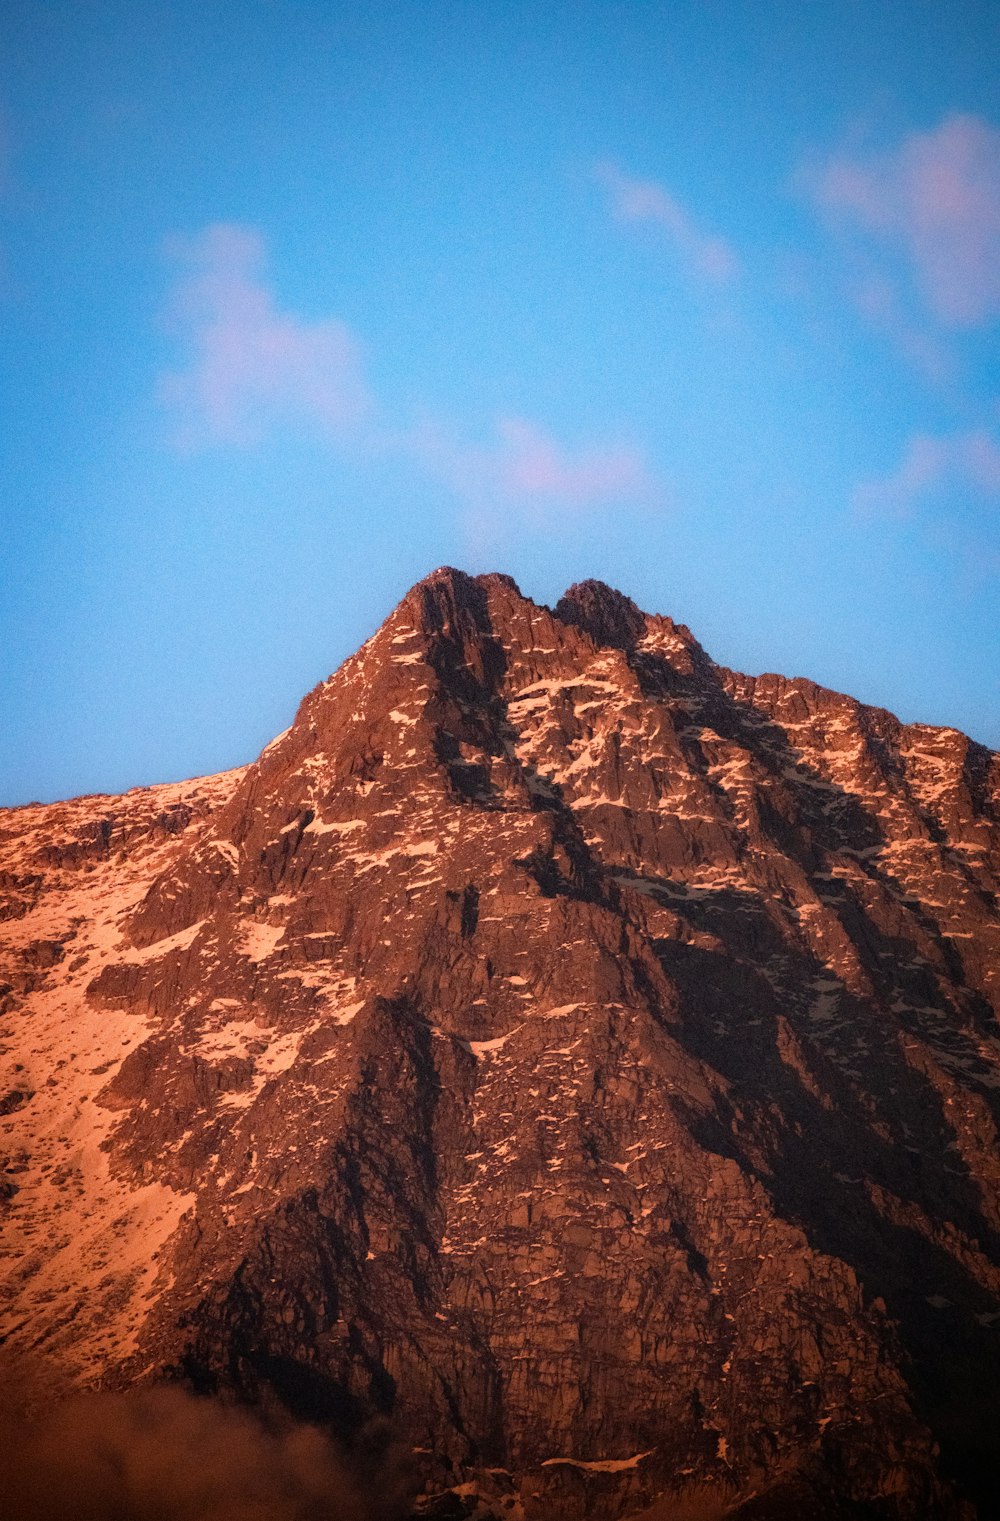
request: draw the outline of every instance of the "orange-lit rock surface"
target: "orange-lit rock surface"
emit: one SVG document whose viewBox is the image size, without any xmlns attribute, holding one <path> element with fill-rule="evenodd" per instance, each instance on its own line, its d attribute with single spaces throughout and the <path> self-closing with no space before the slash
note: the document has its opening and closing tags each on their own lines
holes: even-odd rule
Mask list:
<svg viewBox="0 0 1000 1521">
<path fill-rule="evenodd" d="M 284 1406 L 345 1431 L 384 1411 L 413 1450 L 431 1510 L 529 1517 L 616 1516 L 658 1504 L 660 1516 L 972 1516 L 955 1495 L 973 1496 L 986 1518 L 1000 1431 L 1000 914 L 1000 758 L 952 730 L 910 725 L 804 680 L 739 675 L 714 665 L 689 632 L 595 582 L 573 588 L 553 611 L 523 598 L 510 578 L 439 571 L 413 589 L 373 638 L 303 702 L 293 725 L 245 769 L 193 782 L 0 812 L 2 1331 L 12 1346 L 56 1361 L 76 1383 L 126 1384 L 164 1375 Z"/>
</svg>

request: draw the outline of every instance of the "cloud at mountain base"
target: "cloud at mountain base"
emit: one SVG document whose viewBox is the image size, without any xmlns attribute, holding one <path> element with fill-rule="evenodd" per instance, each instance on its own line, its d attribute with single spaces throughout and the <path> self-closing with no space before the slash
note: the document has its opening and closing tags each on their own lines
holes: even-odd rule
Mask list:
<svg viewBox="0 0 1000 1521">
<path fill-rule="evenodd" d="M 401 1468 L 387 1455 L 380 1474 L 355 1475 L 323 1431 L 308 1425 L 270 1425 L 252 1411 L 195 1396 L 177 1387 L 154 1387 L 123 1394 L 90 1394 L 68 1398 L 33 1419 L 8 1419 L 5 1449 L 5 1514 L 18 1521 L 192 1521 L 358 1521 L 398 1521 L 408 1510 L 409 1497 Z"/>
</svg>

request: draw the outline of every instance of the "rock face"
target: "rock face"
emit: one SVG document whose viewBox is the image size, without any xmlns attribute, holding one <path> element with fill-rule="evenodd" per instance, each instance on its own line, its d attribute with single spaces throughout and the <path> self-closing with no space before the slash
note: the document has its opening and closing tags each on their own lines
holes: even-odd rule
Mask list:
<svg viewBox="0 0 1000 1521">
<path fill-rule="evenodd" d="M 0 813 L 4 1332 L 14 1346 L 56 1359 L 77 1382 L 123 1385 L 169 1375 L 351 1429 L 384 1412 L 411 1449 L 432 1512 L 613 1518 L 651 1506 L 662 1517 L 994 1516 L 1000 1401 L 1000 913 L 1000 758 L 952 730 L 910 725 L 804 680 L 740 676 L 713 664 L 687 630 L 595 582 L 571 588 L 553 611 L 523 598 L 510 578 L 442 570 L 415 587 L 373 638 L 303 702 L 293 725 L 247 769 L 193 783 Z"/>
</svg>

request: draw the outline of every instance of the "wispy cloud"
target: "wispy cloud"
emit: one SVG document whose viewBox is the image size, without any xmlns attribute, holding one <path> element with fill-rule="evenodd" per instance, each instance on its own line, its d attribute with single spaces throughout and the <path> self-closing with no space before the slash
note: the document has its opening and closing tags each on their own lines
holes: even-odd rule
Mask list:
<svg viewBox="0 0 1000 1521">
<path fill-rule="evenodd" d="M 954 360 L 939 331 L 917 314 L 911 313 L 896 280 L 873 260 L 869 259 L 850 282 L 850 293 L 861 315 L 871 327 L 888 339 L 911 364 L 929 380 L 941 384 L 954 374 Z"/>
<path fill-rule="evenodd" d="M 831 157 L 809 181 L 814 202 L 843 225 L 858 228 L 882 246 L 903 255 L 921 302 L 937 322 L 949 328 L 971 327 L 1000 316 L 1000 132 L 981 117 L 955 113 L 931 131 L 910 133 L 894 151 Z"/>
<path fill-rule="evenodd" d="M 590 440 L 567 445 L 536 421 L 514 416 L 500 416 L 487 442 L 473 441 L 452 423 L 393 421 L 369 391 L 362 374 L 359 344 L 344 323 L 332 316 L 312 321 L 282 309 L 266 278 L 266 244 L 255 229 L 218 223 L 187 239 L 175 239 L 168 252 L 183 267 L 169 295 L 168 325 L 184 349 L 185 364 L 161 377 L 160 392 L 176 426 L 175 441 L 183 448 L 254 444 L 275 428 L 309 426 L 339 450 L 349 446 L 369 457 L 400 457 L 451 491 L 462 505 L 482 514 L 510 507 L 523 511 L 578 510 L 626 502 L 650 503 L 658 493 L 643 456 L 634 447 Z"/>
<path fill-rule="evenodd" d="M 339 437 L 356 431 L 368 418 L 373 404 L 362 376 L 359 346 L 346 325 L 334 316 L 311 322 L 279 309 L 265 280 L 266 250 L 263 238 L 251 228 L 219 223 L 191 238 L 173 240 L 170 251 L 183 270 L 171 293 L 168 314 L 169 325 L 186 350 L 187 364 L 163 377 L 161 391 L 178 424 L 178 441 L 187 447 L 219 442 L 244 443 L 254 442 L 277 423 L 305 423 Z"/>
<path fill-rule="evenodd" d="M 889 475 L 864 482 L 856 488 L 853 501 L 856 509 L 866 515 L 876 514 L 904 518 L 911 516 L 922 504 L 944 492 L 972 496 L 992 502 L 1000 502 L 1000 446 L 987 430 L 981 429 L 945 436 L 916 434 L 907 442 L 899 465 Z"/>
<path fill-rule="evenodd" d="M 630 446 L 587 443 L 572 447 L 561 442 L 536 423 L 515 416 L 497 419 L 494 439 L 484 444 L 466 442 L 439 425 L 426 423 L 408 433 L 402 446 L 468 505 L 480 509 L 502 501 L 523 508 L 553 508 L 578 510 L 622 502 L 648 502 L 655 494 L 655 485 L 642 454 Z"/>
<path fill-rule="evenodd" d="M 739 272 L 739 261 L 734 250 L 724 238 L 706 232 L 672 192 L 659 182 L 637 179 L 627 175 L 614 161 L 604 160 L 595 165 L 594 175 L 606 190 L 612 214 L 620 221 L 651 224 L 659 230 L 688 268 L 705 280 L 720 283 L 731 282 Z"/>
</svg>

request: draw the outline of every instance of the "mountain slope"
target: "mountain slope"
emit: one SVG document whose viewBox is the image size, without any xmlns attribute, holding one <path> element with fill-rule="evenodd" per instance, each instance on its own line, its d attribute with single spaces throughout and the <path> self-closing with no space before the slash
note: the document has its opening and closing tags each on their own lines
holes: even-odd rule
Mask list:
<svg viewBox="0 0 1000 1521">
<path fill-rule="evenodd" d="M 247 769 L 198 783 L 3 813 L 3 1137 L 7 1150 L 3 1328 L 14 1346 L 57 1358 L 77 1379 L 128 1383 L 167 1372 L 353 1429 L 377 1411 L 390 1414 L 433 1494 L 470 1485 L 531 1515 L 617 1515 L 669 1497 L 695 1514 L 954 1516 L 950 1474 L 987 1516 L 1000 1401 L 1000 1042 L 1000 758 L 953 731 L 910 725 L 805 681 L 741 676 L 714 665 L 686 630 L 595 582 L 572 588 L 553 611 L 527 601 L 508 578 L 444 570 L 416 586 L 372 639 L 302 703 L 294 724 Z"/>
</svg>

